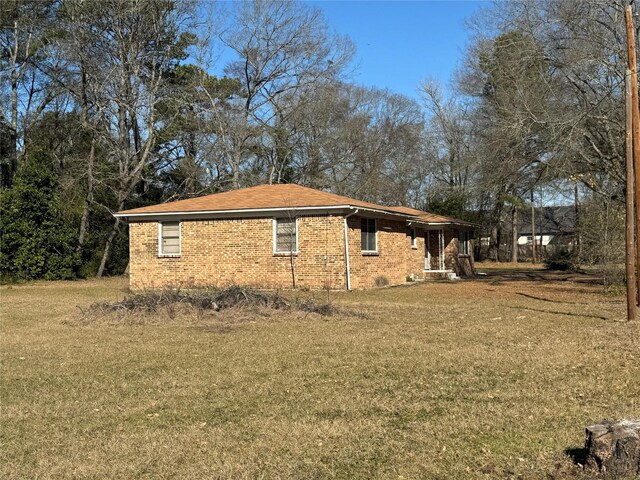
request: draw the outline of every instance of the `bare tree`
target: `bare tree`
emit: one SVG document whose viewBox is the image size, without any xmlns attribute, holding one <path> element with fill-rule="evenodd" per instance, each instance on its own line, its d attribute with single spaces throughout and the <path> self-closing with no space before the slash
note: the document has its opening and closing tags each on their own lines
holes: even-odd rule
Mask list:
<svg viewBox="0 0 640 480">
<path fill-rule="evenodd" d="M 254 157 L 257 146 L 266 142 L 262 135 L 271 136 L 270 147 L 276 148 L 273 129 L 283 121 L 285 106 L 290 103 L 288 99 L 313 86 L 339 78 L 353 54 L 353 46 L 348 39 L 330 34 L 326 23 L 318 10 L 289 0 L 283 1 L 270 0 L 262 1 L 254 0 L 236 4 L 232 26 L 220 36 L 222 41 L 237 54 L 238 58 L 227 66 L 226 74 L 242 81 L 243 95 L 233 110 L 224 110 L 225 118 L 220 123 L 221 135 L 227 136 L 225 144 L 229 146 L 233 188 L 240 187 L 240 174 L 242 166 L 247 157 Z M 272 172 L 282 167 L 274 166 Z"/>
<path fill-rule="evenodd" d="M 101 90 L 101 94 L 95 97 L 93 109 L 100 114 L 99 140 L 111 153 L 109 162 L 113 167 L 110 175 L 103 179 L 113 193 L 115 210 L 122 209 L 135 192 L 148 169 L 153 170 L 159 117 L 158 106 L 162 98 L 166 95 L 166 75 L 186 56 L 185 51 L 193 42 L 193 37 L 188 30 L 189 21 L 193 13 L 190 2 L 167 2 L 159 0 L 147 0 L 133 3 L 114 0 L 95 4 L 82 4 L 87 22 L 76 27 L 90 29 L 99 34 L 93 36 L 92 46 L 99 55 L 82 78 L 91 83 L 93 91 Z M 116 219 L 106 238 L 104 250 L 97 275 L 101 276 L 104 272 L 112 244 L 120 228 L 120 220 Z"/>
<path fill-rule="evenodd" d="M 548 141 L 548 116 L 553 112 L 555 80 L 551 73 L 551 67 L 540 41 L 528 32 L 506 28 L 494 38 L 479 38 L 470 50 L 468 62 L 459 79 L 460 90 L 472 99 L 472 119 L 475 129 L 477 142 L 478 174 L 476 184 L 479 193 L 478 198 L 479 210 L 488 209 L 486 221 L 490 226 L 490 255 L 495 260 L 499 260 L 504 217 L 508 205 L 511 204 L 511 224 L 514 217 L 513 210 L 531 190 L 541 183 L 554 179 L 549 163 L 553 158 L 553 151 Z M 518 251 L 512 238 L 511 244 L 512 256 Z"/>
<path fill-rule="evenodd" d="M 493 26 L 501 30 L 516 29 L 536 39 L 538 44 L 542 46 L 553 88 L 548 95 L 554 100 L 543 104 L 537 117 L 543 125 L 550 155 L 548 164 L 562 175 L 579 180 L 586 188 L 598 191 L 606 178 L 611 177 L 621 188 L 624 183 L 624 167 L 625 149 L 622 140 L 624 133 L 624 91 L 623 86 L 626 64 L 626 44 L 624 26 L 624 2 L 612 2 L 567 0 L 563 2 L 540 0 L 535 2 L 515 1 L 491 9 L 494 19 Z M 621 203 L 623 196 L 619 192 L 612 199 Z M 632 7 L 638 12 L 638 3 Z"/>
<path fill-rule="evenodd" d="M 12 151 L 9 158 L 3 158 L 2 184 L 8 185 L 20 162 L 27 154 L 29 130 L 39 119 L 56 94 L 55 90 L 47 81 L 47 77 L 42 70 L 56 70 L 59 59 L 54 50 L 49 47 L 50 38 L 53 34 L 54 0 L 14 0 L 0 3 L 0 101 L 0 121 L 8 127 L 9 144 Z"/>
<path fill-rule="evenodd" d="M 425 80 L 420 87 L 428 119 L 426 126 L 428 174 L 431 179 L 429 197 L 430 208 L 438 208 L 443 209 L 442 213 L 461 215 L 463 211 L 473 208 L 477 209 L 479 205 L 478 198 L 483 189 L 479 187 L 480 159 L 478 155 L 478 137 L 473 115 L 473 104 L 462 97 L 456 96 L 445 97 L 439 84 L 432 80 Z"/>
</svg>

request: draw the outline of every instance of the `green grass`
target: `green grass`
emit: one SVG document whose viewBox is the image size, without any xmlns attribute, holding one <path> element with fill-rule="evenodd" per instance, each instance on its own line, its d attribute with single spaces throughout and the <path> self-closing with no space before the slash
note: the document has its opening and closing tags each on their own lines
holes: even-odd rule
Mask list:
<svg viewBox="0 0 640 480">
<path fill-rule="evenodd" d="M 39 283 L 1 288 L 1 381 L 0 478 L 457 478 L 588 478 L 564 452 L 582 446 L 584 426 L 604 418 L 640 417 L 640 345 L 637 324 L 623 323 L 624 299 L 605 295 L 585 276 L 528 271 L 521 274 L 504 271 L 473 282 L 416 284 L 409 287 L 331 294 L 334 301 L 368 312 L 368 317 L 323 317 L 298 313 L 226 312 L 196 316 L 187 313 L 171 321 L 162 312 L 139 326 L 119 316 L 84 325 L 76 321 L 81 307 L 98 300 L 121 299 L 126 292 L 124 279 Z M 298 293 L 326 298 L 326 294 Z"/>
</svg>

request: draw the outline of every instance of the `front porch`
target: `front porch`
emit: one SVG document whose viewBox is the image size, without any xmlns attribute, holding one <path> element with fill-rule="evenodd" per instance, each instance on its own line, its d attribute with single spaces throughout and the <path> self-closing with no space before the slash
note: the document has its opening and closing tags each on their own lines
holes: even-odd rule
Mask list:
<svg viewBox="0 0 640 480">
<path fill-rule="evenodd" d="M 425 246 L 424 265 L 423 273 L 426 278 L 434 278 L 445 277 L 447 274 L 454 273 L 459 276 L 474 276 L 473 259 L 470 253 L 472 252 L 471 237 L 467 231 L 436 226 L 431 226 L 424 229 Z"/>
</svg>

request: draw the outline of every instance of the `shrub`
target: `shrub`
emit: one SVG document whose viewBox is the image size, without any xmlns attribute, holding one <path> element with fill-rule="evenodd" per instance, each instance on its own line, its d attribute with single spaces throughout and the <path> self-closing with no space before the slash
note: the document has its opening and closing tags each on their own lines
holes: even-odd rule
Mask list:
<svg viewBox="0 0 640 480">
<path fill-rule="evenodd" d="M 555 252 L 544 260 L 545 267 L 551 270 L 564 271 L 571 270 L 575 270 L 577 266 L 576 263 L 576 259 L 572 252 L 563 249 Z"/>
<path fill-rule="evenodd" d="M 606 294 L 615 295 L 623 295 L 626 291 L 626 279 L 625 270 L 622 265 L 610 264 L 601 266 L 601 272 L 603 279 L 604 289 Z"/>
<path fill-rule="evenodd" d="M 0 195 L 0 258 L 3 280 L 60 279 L 74 278 L 81 258 L 74 248 L 76 243 L 75 230 L 63 219 L 60 197 L 60 188 L 57 174 L 47 163 L 44 154 L 35 154 L 17 173 L 12 187 L 3 191 Z"/>
<path fill-rule="evenodd" d="M 378 287 L 383 287 L 389 285 L 389 281 L 387 277 L 383 276 L 378 276 L 375 280 L 375 286 Z"/>
</svg>

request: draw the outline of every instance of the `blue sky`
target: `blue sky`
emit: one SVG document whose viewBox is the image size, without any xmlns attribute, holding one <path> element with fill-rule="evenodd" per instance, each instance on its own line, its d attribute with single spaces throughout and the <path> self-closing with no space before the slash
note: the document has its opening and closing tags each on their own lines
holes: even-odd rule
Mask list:
<svg viewBox="0 0 640 480">
<path fill-rule="evenodd" d="M 485 3 L 480 1 L 451 1 L 314 1 L 310 3 L 322 10 L 329 24 L 337 33 L 349 35 L 356 45 L 356 69 L 353 80 L 359 84 L 384 88 L 415 98 L 419 98 L 417 90 L 419 83 L 427 77 L 431 77 L 446 85 L 452 74 L 463 58 L 464 48 L 469 38 L 464 19 L 471 17 Z"/>
<path fill-rule="evenodd" d="M 357 48 L 351 81 L 364 86 L 375 86 L 419 100 L 418 86 L 427 76 L 436 79 L 446 87 L 454 71 L 463 58 L 465 47 L 469 39 L 469 33 L 465 27 L 465 20 L 473 15 L 486 1 L 455 0 L 427 1 L 364 1 L 304 0 L 322 11 L 331 29 L 342 35 L 349 35 Z M 220 74 L 225 63 L 232 58 L 230 52 L 219 46 L 221 50 L 215 70 Z M 230 2 L 222 0 L 222 4 L 229 9 Z"/>
</svg>

